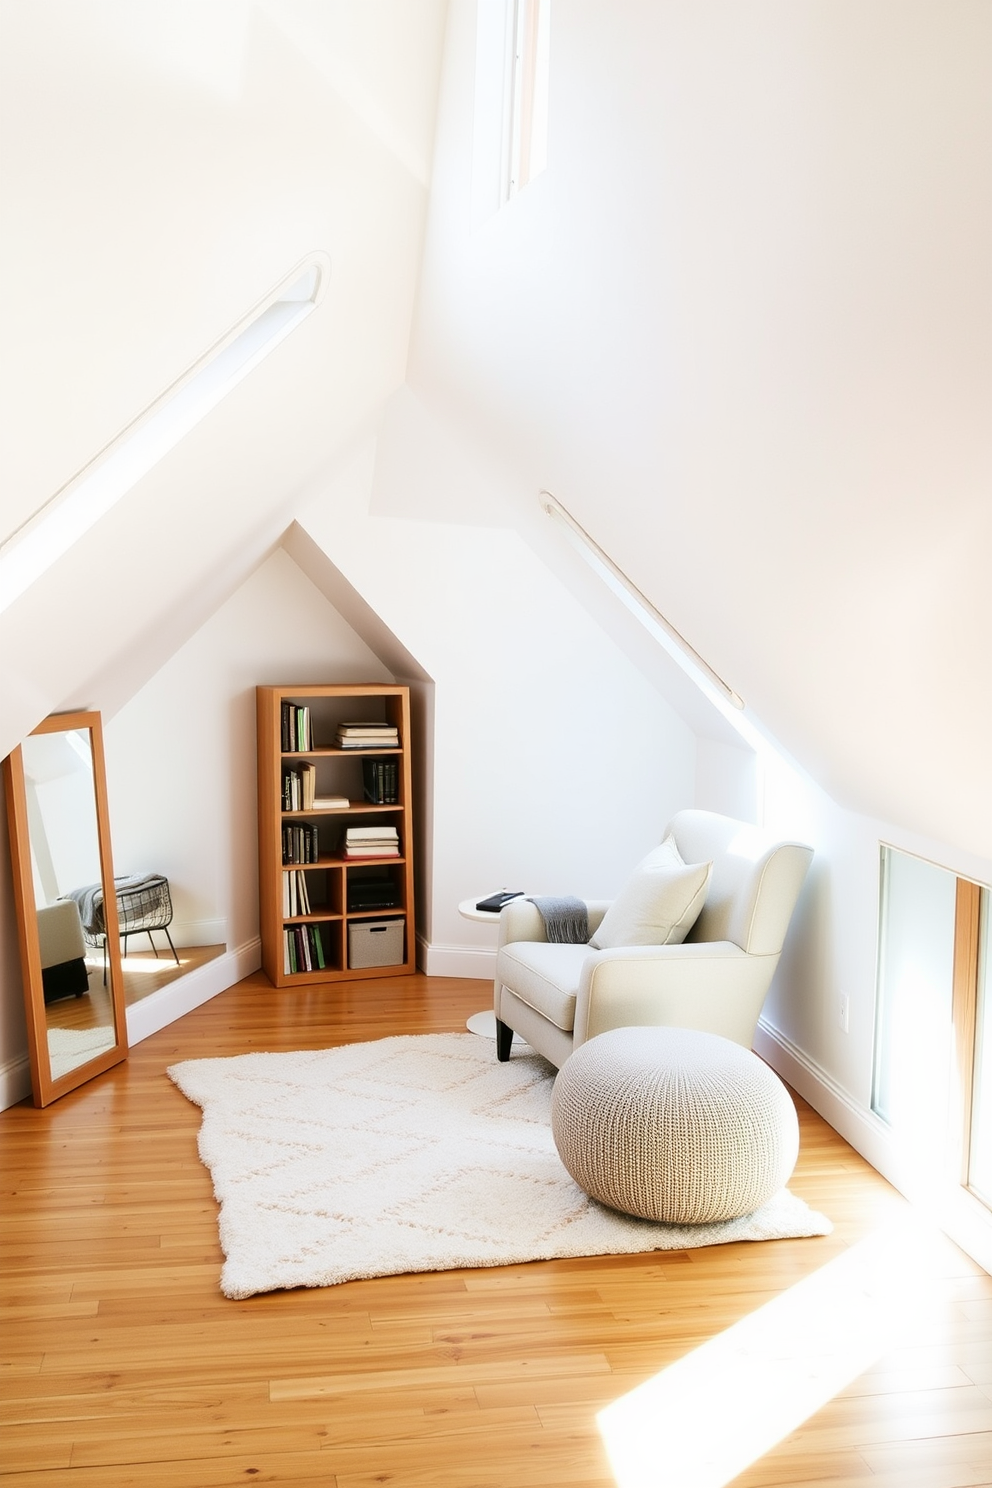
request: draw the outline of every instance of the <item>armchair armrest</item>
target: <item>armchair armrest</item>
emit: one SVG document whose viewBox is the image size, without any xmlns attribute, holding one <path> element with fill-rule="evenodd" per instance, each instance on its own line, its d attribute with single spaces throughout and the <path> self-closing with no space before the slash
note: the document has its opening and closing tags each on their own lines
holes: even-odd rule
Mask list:
<svg viewBox="0 0 992 1488">
<path fill-rule="evenodd" d="M 718 1033 L 750 1048 L 760 1010 L 780 956 L 750 956 L 730 940 L 665 946 L 623 947 L 594 953 L 584 965 L 576 1001 L 574 1032 L 575 1047 L 604 1031 L 621 1026 L 661 1026 L 689 1027 Z"/>
<path fill-rule="evenodd" d="M 500 911 L 497 950 L 510 943 L 523 941 L 547 942 L 543 920 L 536 906 L 524 897 L 508 902 Z M 597 929 L 612 901 L 586 901 L 589 920 L 590 935 Z"/>
</svg>

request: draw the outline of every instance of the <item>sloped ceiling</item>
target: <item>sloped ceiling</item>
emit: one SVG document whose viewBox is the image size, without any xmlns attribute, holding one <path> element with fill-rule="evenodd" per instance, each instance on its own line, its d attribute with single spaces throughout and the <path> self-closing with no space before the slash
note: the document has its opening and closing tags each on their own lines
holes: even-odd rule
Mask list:
<svg viewBox="0 0 992 1488">
<path fill-rule="evenodd" d="M 475 5 L 452 0 L 425 260 L 408 382 L 421 398 L 517 468 L 522 490 L 551 489 L 805 766 L 842 803 L 992 857 L 992 608 L 988 601 L 992 527 L 992 7 L 939 0 L 668 0 L 554 7 L 548 169 L 506 208 L 486 218 L 473 211 Z"/>
<path fill-rule="evenodd" d="M 4 753 L 48 711 L 79 703 L 111 708 L 133 692 L 233 589 L 291 521 L 294 498 L 310 473 L 348 448 L 403 380 L 425 217 L 445 8 L 442 0 L 371 0 L 359 6 L 327 0 L 39 0 L 5 0 L 0 9 L 0 143 L 3 153 L 0 254 L 0 541 L 47 500 L 308 253 L 323 248 L 333 264 L 328 292 L 320 308 L 28 593 L 0 617 L 0 753 Z"/>
<path fill-rule="evenodd" d="M 326 248 L 334 269 L 324 305 L 0 621 L 0 754 L 55 707 L 120 703 L 211 613 L 287 527 L 315 472 L 346 460 L 405 377 L 420 401 L 515 476 L 504 519 L 533 534 L 518 505 L 551 489 L 808 769 L 839 801 L 992 857 L 989 557 L 992 553 L 992 11 L 983 0 L 671 0 L 554 5 L 549 168 L 506 209 L 486 217 L 473 186 L 475 60 L 475 0 L 451 0 L 423 270 L 418 281 L 446 5 L 439 0 L 1 0 L 0 539 L 51 495 L 308 251 Z"/>
</svg>

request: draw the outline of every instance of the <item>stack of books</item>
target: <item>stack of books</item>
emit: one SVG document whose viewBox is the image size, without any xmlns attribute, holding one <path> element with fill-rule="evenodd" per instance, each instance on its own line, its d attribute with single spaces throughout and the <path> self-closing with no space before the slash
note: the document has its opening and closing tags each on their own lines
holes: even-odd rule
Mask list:
<svg viewBox="0 0 992 1488">
<path fill-rule="evenodd" d="M 311 924 L 288 926 L 284 927 L 283 935 L 284 943 L 284 972 L 289 975 L 326 969 L 326 961 L 320 926 Z"/>
<path fill-rule="evenodd" d="M 398 748 L 399 744 L 398 729 L 394 726 L 384 723 L 383 722 L 344 722 L 338 725 L 336 733 L 336 746 L 345 749 L 375 749 Z"/>
<path fill-rule="evenodd" d="M 314 749 L 310 707 L 284 701 L 281 706 L 281 744 L 282 752 L 306 752 Z"/>
<path fill-rule="evenodd" d="M 399 840 L 397 827 L 378 825 L 362 827 L 350 827 L 345 830 L 344 855 L 347 859 L 367 858 L 399 857 Z"/>
<path fill-rule="evenodd" d="M 286 825 L 282 828 L 282 864 L 295 864 L 316 863 L 319 857 L 318 838 L 318 829 L 314 824 Z"/>
<path fill-rule="evenodd" d="M 398 761 L 394 758 L 379 759 L 367 758 L 362 760 L 364 796 L 366 801 L 378 804 L 398 804 Z"/>
</svg>

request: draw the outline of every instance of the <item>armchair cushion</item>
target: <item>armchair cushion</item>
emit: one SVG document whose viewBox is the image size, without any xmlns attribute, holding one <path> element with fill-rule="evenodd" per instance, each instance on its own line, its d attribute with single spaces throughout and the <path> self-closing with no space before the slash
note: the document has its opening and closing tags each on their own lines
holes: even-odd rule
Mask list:
<svg viewBox="0 0 992 1488">
<path fill-rule="evenodd" d="M 564 1032 L 571 1032 L 574 1025 L 576 999 L 583 966 L 590 954 L 589 947 L 583 944 L 551 944 L 544 942 L 515 942 L 500 949 L 498 965 L 502 979 L 511 985 L 515 996 Z"/>
<path fill-rule="evenodd" d="M 594 949 L 610 949 L 623 946 L 681 944 L 697 919 L 705 901 L 713 866 L 711 862 L 685 865 L 672 836 L 668 836 L 661 845 L 644 858 L 609 909 L 589 942 Z"/>
</svg>

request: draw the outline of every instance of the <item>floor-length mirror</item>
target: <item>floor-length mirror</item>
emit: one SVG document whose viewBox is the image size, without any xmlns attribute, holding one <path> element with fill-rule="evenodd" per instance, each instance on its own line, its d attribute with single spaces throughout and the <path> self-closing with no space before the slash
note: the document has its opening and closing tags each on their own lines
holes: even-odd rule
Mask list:
<svg viewBox="0 0 992 1488">
<path fill-rule="evenodd" d="M 127 1041 L 102 736 L 99 713 L 56 714 L 46 720 L 3 762 L 35 1105 L 45 1105 L 126 1057 Z"/>
</svg>

